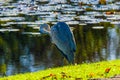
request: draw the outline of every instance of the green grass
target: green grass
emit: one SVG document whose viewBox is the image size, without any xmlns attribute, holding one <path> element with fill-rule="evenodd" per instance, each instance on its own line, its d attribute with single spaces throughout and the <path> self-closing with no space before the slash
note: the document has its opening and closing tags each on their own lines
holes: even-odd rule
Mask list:
<svg viewBox="0 0 120 80">
<path fill-rule="evenodd" d="M 94 63 L 88 64 L 83 64 L 77 65 L 71 66 L 73 65 L 61 67 L 57 68 L 49 69 L 36 72 L 21 74 L 16 75 L 7 77 L 0 78 L 0 80 L 86 80 L 90 78 L 101 78 L 112 77 L 116 75 L 120 74 L 120 60 L 114 60 L 110 61 L 106 61 Z"/>
</svg>

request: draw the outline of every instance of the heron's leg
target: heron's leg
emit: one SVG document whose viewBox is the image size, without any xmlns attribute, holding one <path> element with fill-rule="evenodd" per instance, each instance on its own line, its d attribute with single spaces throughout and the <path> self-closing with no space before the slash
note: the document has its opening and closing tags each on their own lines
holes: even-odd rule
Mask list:
<svg viewBox="0 0 120 80">
<path fill-rule="evenodd" d="M 58 60 L 57 64 L 54 65 L 60 66 L 64 66 L 64 56 L 60 53 L 62 52 L 60 51 L 55 44 L 51 44 L 51 48 L 52 52 L 56 52 L 56 49 L 58 51 L 59 50 L 60 52 L 54 53 L 56 54 L 60 55 L 56 57 L 59 57 L 60 60 Z M 58 54 L 58 53 L 59 53 L 60 54 Z"/>
<path fill-rule="evenodd" d="M 60 59 L 62 59 L 60 64 L 62 65 L 60 66 L 64 66 L 68 64 L 68 62 L 64 56 L 62 54 L 62 58 Z"/>
<path fill-rule="evenodd" d="M 62 57 L 61 60 L 62 58 L 60 65 L 63 66 L 64 66 L 64 57 L 62 55 Z"/>
</svg>

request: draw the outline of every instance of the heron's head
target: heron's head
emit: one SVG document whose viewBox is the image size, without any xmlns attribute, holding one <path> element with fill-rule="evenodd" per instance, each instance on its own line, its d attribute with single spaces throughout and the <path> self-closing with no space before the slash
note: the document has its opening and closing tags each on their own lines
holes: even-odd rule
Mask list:
<svg viewBox="0 0 120 80">
<path fill-rule="evenodd" d="M 46 24 L 41 24 L 40 27 L 40 33 L 44 33 L 49 34 L 50 32 L 50 26 L 49 25 L 45 23 Z"/>
</svg>

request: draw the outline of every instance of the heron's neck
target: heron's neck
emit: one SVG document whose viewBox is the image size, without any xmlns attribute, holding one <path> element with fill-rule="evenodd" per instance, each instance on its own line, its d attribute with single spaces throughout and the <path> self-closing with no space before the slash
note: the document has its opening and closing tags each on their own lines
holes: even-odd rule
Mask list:
<svg viewBox="0 0 120 80">
<path fill-rule="evenodd" d="M 45 34 L 50 34 L 50 30 L 48 30 L 43 27 L 40 29 L 40 33 Z"/>
</svg>

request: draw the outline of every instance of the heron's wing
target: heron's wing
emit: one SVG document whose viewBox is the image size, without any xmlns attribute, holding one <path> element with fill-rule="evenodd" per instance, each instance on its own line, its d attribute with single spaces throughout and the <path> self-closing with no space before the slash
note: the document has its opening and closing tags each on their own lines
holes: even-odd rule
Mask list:
<svg viewBox="0 0 120 80">
<path fill-rule="evenodd" d="M 75 52 L 76 48 L 76 46 L 73 34 L 72 33 L 70 30 L 69 26 L 63 22 L 60 22 L 58 23 L 51 28 L 51 35 L 53 43 L 55 43 L 58 48 L 64 52 L 64 50 L 65 50 L 69 49 L 70 51 Z"/>
<path fill-rule="evenodd" d="M 63 34 L 65 37 L 72 51 L 75 52 L 76 51 L 76 47 L 75 40 L 73 34 L 70 29 L 68 25 L 66 24 L 64 24 L 61 28 L 66 32 L 63 32 Z M 61 34 L 62 34 L 62 33 L 61 32 Z"/>
</svg>

